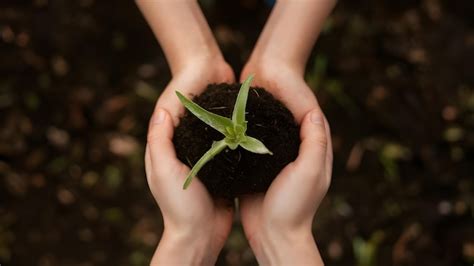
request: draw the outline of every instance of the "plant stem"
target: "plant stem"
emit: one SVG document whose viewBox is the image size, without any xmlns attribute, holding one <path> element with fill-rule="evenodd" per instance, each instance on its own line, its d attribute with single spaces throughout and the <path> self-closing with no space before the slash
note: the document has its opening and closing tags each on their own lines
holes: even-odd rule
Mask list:
<svg viewBox="0 0 474 266">
<path fill-rule="evenodd" d="M 227 147 L 227 144 L 224 139 L 213 143 L 211 148 L 204 154 L 192 168 L 192 169 L 186 178 L 185 182 L 182 189 L 186 189 L 190 184 L 193 178 L 206 163 L 212 159 L 218 154 L 226 147 Z"/>
</svg>

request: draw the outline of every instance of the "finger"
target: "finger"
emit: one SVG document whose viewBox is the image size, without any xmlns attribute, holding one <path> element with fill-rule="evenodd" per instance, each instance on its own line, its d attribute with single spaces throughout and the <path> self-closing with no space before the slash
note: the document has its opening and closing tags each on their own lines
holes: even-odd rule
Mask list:
<svg viewBox="0 0 474 266">
<path fill-rule="evenodd" d="M 311 171 L 313 175 L 319 173 L 325 166 L 325 162 L 328 145 L 327 130 L 325 125 L 324 116 L 320 109 L 314 109 L 307 113 L 303 120 L 300 130 L 300 134 L 301 142 L 298 156 L 294 164 L 296 169 L 304 169 L 308 176 L 308 171 Z"/>
<path fill-rule="evenodd" d="M 333 160 L 333 152 L 332 143 L 331 132 L 329 124 L 325 116 L 324 118 L 325 126 L 327 141 L 326 161 L 326 165 L 325 165 L 327 182 L 329 185 L 332 176 Z"/>
<path fill-rule="evenodd" d="M 285 97 L 282 99 L 292 112 L 294 114 L 295 118 L 298 123 L 302 123 L 307 114 L 312 110 L 316 108 L 319 108 L 319 104 L 312 90 L 307 85 L 303 79 L 296 81 L 294 86 L 299 89 L 295 90 L 298 95 L 295 94 L 294 97 L 299 101 L 295 101 L 287 97 Z M 286 90 L 281 93 L 285 94 Z"/>
<path fill-rule="evenodd" d="M 168 110 L 173 122 L 173 125 L 176 126 L 179 124 L 179 120 L 185 110 L 184 111 L 184 106 L 181 104 L 176 96 L 175 91 L 174 89 L 170 89 L 166 88 L 162 93 L 156 105 L 154 113 L 157 113 L 159 108 L 163 109 Z"/>
<path fill-rule="evenodd" d="M 195 199 L 196 194 L 192 191 L 201 188 L 198 186 L 190 187 L 189 191 L 184 191 L 182 188 L 187 169 L 176 157 L 174 146 L 172 141 L 174 129 L 172 119 L 168 111 L 162 108 L 157 108 L 150 121 L 147 141 L 148 153 L 151 164 L 152 174 L 147 176 L 150 187 L 153 194 L 157 200 L 163 213 L 164 218 L 168 221 L 168 224 L 179 224 L 180 218 L 192 214 L 188 211 L 184 213 L 181 211 L 193 207 L 198 208 L 199 203 Z"/>
<path fill-rule="evenodd" d="M 173 141 L 173 133 L 174 131 L 173 122 L 167 110 L 161 108 L 157 108 L 150 122 L 147 145 L 149 150 L 151 165 L 154 180 L 149 180 L 153 184 L 161 184 L 153 188 L 165 190 L 167 194 L 173 191 L 177 195 L 182 193 L 187 196 L 193 195 L 192 191 L 205 191 L 204 187 L 200 181 L 197 178 L 192 182 L 196 184 L 190 186 L 185 192 L 182 188 L 182 185 L 189 170 L 189 168 L 176 158 L 176 154 Z M 185 197 L 181 196 L 182 201 L 185 202 Z"/>
<path fill-rule="evenodd" d="M 164 176 L 176 174 L 181 170 L 181 162 L 176 157 L 173 141 L 172 141 L 174 129 L 171 117 L 165 109 L 161 108 L 157 108 L 150 121 L 147 139 L 147 145 L 148 147 L 153 170 L 159 176 Z"/>
<path fill-rule="evenodd" d="M 254 230 L 259 230 L 258 227 L 260 220 L 261 211 L 263 203 L 264 197 L 262 194 L 258 194 L 254 195 L 246 195 L 239 197 L 239 210 L 242 224 L 245 233 L 249 241 L 252 241 L 252 237 L 256 231 Z"/>
<path fill-rule="evenodd" d="M 173 121 L 174 126 L 179 125 L 180 117 L 184 114 L 185 110 L 184 106 L 181 103 L 176 95 L 176 91 L 179 91 L 187 96 L 191 98 L 201 93 L 205 88 L 205 86 L 201 85 L 201 81 L 196 79 L 193 75 L 180 75 L 179 78 L 171 80 L 165 89 L 161 94 L 158 100 L 155 109 L 155 113 L 160 108 L 167 110 Z"/>
<path fill-rule="evenodd" d="M 328 145 L 324 120 L 322 112 L 317 108 L 307 113 L 303 119 L 301 126 L 300 133 L 301 142 L 298 156 L 296 160 L 285 167 L 273 182 L 270 187 L 266 195 L 271 201 L 271 206 L 279 206 L 270 208 L 267 210 L 274 217 L 288 217 L 285 221 L 292 223 L 295 227 L 303 224 L 310 225 L 312 220 L 312 216 L 319 205 L 327 190 L 327 181 L 325 177 L 326 155 Z"/>
<path fill-rule="evenodd" d="M 150 152 L 148 145 L 146 145 L 145 156 L 144 160 L 145 162 L 145 171 L 147 178 L 148 182 L 149 180 L 148 178 L 152 176 L 152 166 Z"/>
</svg>

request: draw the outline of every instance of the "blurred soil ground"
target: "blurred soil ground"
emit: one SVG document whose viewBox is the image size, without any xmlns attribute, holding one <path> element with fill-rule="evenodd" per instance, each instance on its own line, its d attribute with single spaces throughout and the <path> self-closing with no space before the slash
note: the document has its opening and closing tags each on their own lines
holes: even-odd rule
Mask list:
<svg viewBox="0 0 474 266">
<path fill-rule="evenodd" d="M 143 157 L 147 124 L 157 98 L 171 76 L 161 50 L 133 1 L 112 1 L 8 0 L 0 2 L 0 264 L 8 265 L 147 265 L 162 233 L 162 221 L 157 207 L 149 192 L 144 174 Z M 335 155 L 333 183 L 314 223 L 315 238 L 327 265 L 426 265 L 435 266 L 472 265 L 474 258 L 474 1 L 413 0 L 385 1 L 365 0 L 361 1 L 341 1 L 328 21 L 308 63 L 306 76 L 331 124 Z M 228 1 L 202 0 L 201 4 L 226 58 L 238 73 L 245 62 L 270 11 L 266 2 L 253 0 Z M 237 219 L 234 228 L 217 265 L 257 265 Z"/>
</svg>

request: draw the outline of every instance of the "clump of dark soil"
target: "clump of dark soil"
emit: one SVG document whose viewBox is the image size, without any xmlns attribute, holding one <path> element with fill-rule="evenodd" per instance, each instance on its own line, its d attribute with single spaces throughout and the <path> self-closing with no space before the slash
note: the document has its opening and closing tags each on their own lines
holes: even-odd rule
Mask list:
<svg viewBox="0 0 474 266">
<path fill-rule="evenodd" d="M 260 140 L 272 151 L 274 155 L 264 155 L 251 153 L 240 147 L 234 150 L 227 148 L 215 157 L 202 168 L 198 174 L 199 179 L 204 183 L 211 195 L 222 198 L 232 198 L 239 195 L 262 192 L 266 191 L 278 173 L 289 163 L 295 160 L 297 156 L 300 142 L 299 135 L 299 127 L 290 111 L 280 102 L 262 88 L 251 87 L 247 103 L 246 116 L 248 123 L 247 135 L 254 137 Z M 173 141 L 175 145 L 177 156 L 182 162 L 192 167 L 211 146 L 213 141 L 221 140 L 224 136 L 220 133 L 207 125 L 186 110 L 175 131 Z M 211 84 L 203 93 L 192 100 L 207 110 L 226 117 L 231 117 L 236 98 L 241 84 Z"/>
</svg>

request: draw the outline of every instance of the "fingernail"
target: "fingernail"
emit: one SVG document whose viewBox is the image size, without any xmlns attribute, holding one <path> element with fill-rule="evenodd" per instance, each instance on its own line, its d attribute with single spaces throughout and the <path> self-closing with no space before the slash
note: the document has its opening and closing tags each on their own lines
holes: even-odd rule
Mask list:
<svg viewBox="0 0 474 266">
<path fill-rule="evenodd" d="M 322 115 L 319 111 L 315 110 L 311 112 L 310 117 L 311 122 L 314 124 L 320 125 L 323 124 L 323 119 Z"/>
<path fill-rule="evenodd" d="M 158 107 L 157 112 L 155 115 L 153 123 L 156 124 L 162 124 L 165 118 L 165 114 L 166 115 L 164 110 L 160 108 L 159 109 Z"/>
</svg>

